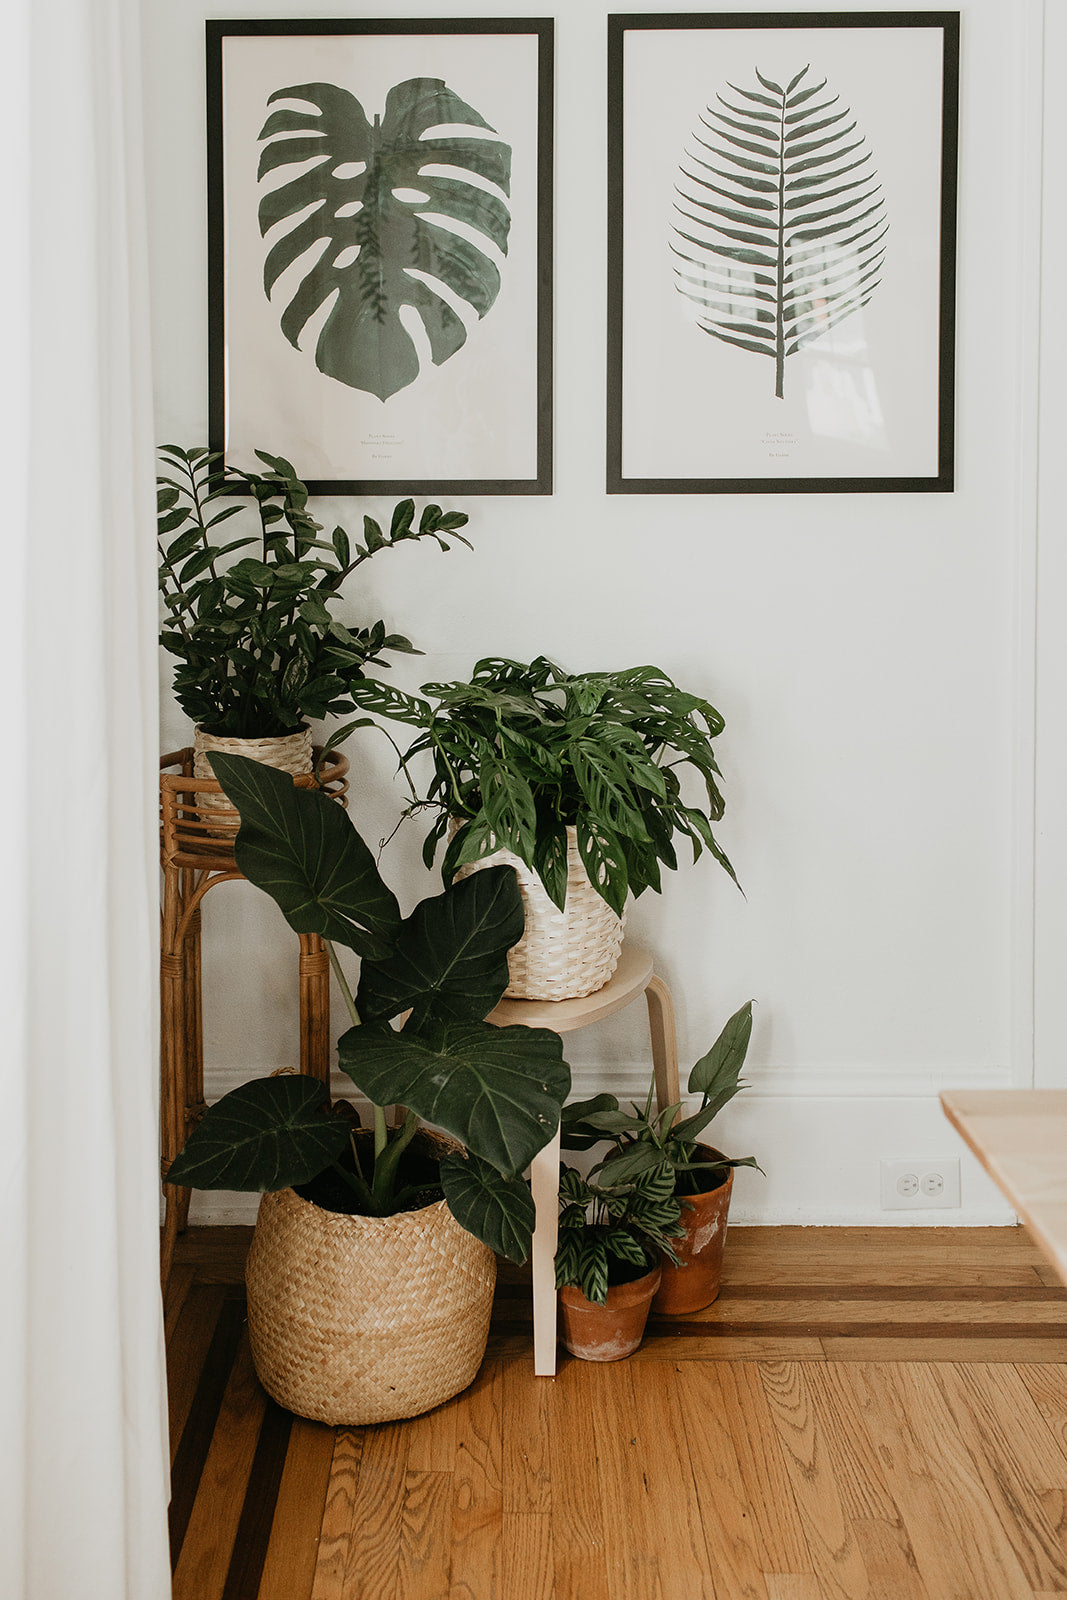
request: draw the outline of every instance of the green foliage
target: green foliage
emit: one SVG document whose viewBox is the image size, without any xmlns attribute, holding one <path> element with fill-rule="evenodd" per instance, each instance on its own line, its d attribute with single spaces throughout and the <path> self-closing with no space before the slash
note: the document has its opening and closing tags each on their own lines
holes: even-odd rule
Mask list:
<svg viewBox="0 0 1067 1600">
<path fill-rule="evenodd" d="M 375 1125 L 373 1166 L 364 1171 L 356 1141 L 342 1161 L 348 1131 L 343 1119 L 328 1114 L 323 1088 L 306 1077 L 266 1078 L 245 1085 L 210 1107 L 167 1174 L 171 1182 L 211 1188 L 278 1190 L 331 1170 L 350 1187 L 365 1215 L 392 1215 L 409 1197 L 400 1180 L 401 1159 L 424 1118 L 462 1141 L 467 1151 L 441 1163 L 441 1185 L 457 1221 L 498 1252 L 520 1261 L 528 1254 L 533 1222 L 532 1202 L 520 1173 L 555 1134 L 571 1080 L 559 1036 L 548 1029 L 498 1028 L 483 1020 L 502 996 L 508 981 L 507 951 L 521 935 L 524 918 L 515 874 L 506 867 L 488 869 L 450 887 L 404 918 L 344 811 L 320 791 L 297 789 L 288 776 L 243 757 L 214 757 L 220 782 L 243 819 L 234 850 L 241 872 L 276 901 L 292 928 L 323 933 L 353 1024 L 340 1041 L 340 1066 L 373 1105 Z M 338 960 L 335 943 L 364 957 L 354 996 Z M 408 1108 L 402 1128 L 387 1130 L 383 1107 L 393 1103 Z M 400 1030 L 389 1024 L 409 1012 Z"/>
<path fill-rule="evenodd" d="M 705 1159 L 700 1152 L 699 1139 L 715 1116 L 745 1086 L 740 1077 L 752 1031 L 752 1004 L 750 1000 L 729 1019 L 713 1046 L 693 1067 L 688 1082 L 689 1093 L 702 1095 L 698 1112 L 678 1122 L 680 1103 L 653 1113 L 654 1082 L 650 1086 L 643 1109 L 633 1104 L 628 1112 L 621 1109 L 616 1097 L 606 1093 L 565 1107 L 562 1116 L 562 1145 L 569 1150 L 587 1150 L 607 1140 L 615 1147 L 593 1170 L 607 1186 L 635 1182 L 648 1174 L 667 1174 L 671 1193 L 685 1198 L 720 1186 L 729 1168 L 743 1166 L 759 1167 L 754 1157 Z"/>
<path fill-rule="evenodd" d="M 578 1286 L 589 1301 L 603 1306 L 610 1283 L 640 1277 L 663 1255 L 676 1262 L 670 1241 L 685 1232 L 680 1222 L 681 1204 L 674 1196 L 671 1174 L 664 1168 L 646 1171 L 622 1182 L 583 1177 L 576 1169 L 561 1169 L 559 1235 L 555 1265 L 557 1287 Z"/>
<path fill-rule="evenodd" d="M 434 768 L 420 805 L 437 810 L 423 854 L 430 865 L 452 817 L 462 822 L 445 852 L 442 869 L 446 883 L 456 869 L 505 845 L 536 871 L 552 901 L 562 909 L 566 893 L 566 827 L 575 825 L 580 852 L 592 884 L 619 915 L 629 894 L 661 889 L 660 866 L 677 867 L 673 838 L 678 833 L 690 839 L 694 862 L 706 847 L 736 882 L 734 870 L 711 831 L 725 811 L 713 743 L 725 724 L 710 702 L 681 690 L 656 666 L 570 676 L 542 656 L 527 665 L 504 659 L 480 659 L 469 682 L 427 683 L 421 700 L 367 679 L 351 691 L 359 708 L 418 727 L 419 735 L 406 753 L 405 763 L 427 752 Z M 682 792 L 686 768 L 700 782 L 702 805 L 688 804 Z"/>
<path fill-rule="evenodd" d="M 308 491 L 288 460 L 256 451 L 268 471 L 256 474 L 225 465 L 219 453 L 168 445 L 160 449 L 167 471 L 157 479 L 159 584 L 165 614 L 159 641 L 179 662 L 174 675 L 175 695 L 183 711 L 207 732 L 238 737 L 267 737 L 293 732 L 306 720 L 352 712 L 351 692 L 371 663 L 386 668 L 388 652 L 417 653 L 407 638 L 389 633 L 381 620 L 368 627 L 347 627 L 331 611 L 348 576 L 375 553 L 413 539 L 432 538 L 446 552 L 468 519 L 466 514 L 426 505 L 416 528 L 412 499 L 397 504 L 388 532 L 365 516 L 363 543 L 354 543 L 339 525 L 328 538 L 308 510 Z"/>
<path fill-rule="evenodd" d="M 329 299 L 333 302 L 316 338 L 315 365 L 332 379 L 385 400 L 419 377 L 419 357 L 400 315 L 409 306 L 421 319 L 434 365 L 443 364 L 465 344 L 466 324 L 436 287 L 443 284 L 482 319 L 493 306 L 501 285 L 500 273 L 484 246 L 508 253 L 511 151 L 479 113 L 438 79 L 422 77 L 398 83 L 388 90 L 383 115 L 370 121 L 358 99 L 344 88 L 320 81 L 275 90 L 269 101 L 297 102 L 271 112 L 261 131 L 260 179 L 271 179 L 258 205 L 260 232 L 272 239 L 264 265 L 264 288 L 268 297 L 285 274 L 291 296 L 279 319 L 282 332 L 296 349 L 305 326 Z M 434 133 L 450 124 L 452 133 Z"/>
</svg>

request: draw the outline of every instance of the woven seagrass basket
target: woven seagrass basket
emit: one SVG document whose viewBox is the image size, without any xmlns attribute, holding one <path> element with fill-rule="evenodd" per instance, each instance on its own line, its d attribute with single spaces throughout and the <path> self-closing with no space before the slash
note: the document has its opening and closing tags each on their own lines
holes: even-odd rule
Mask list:
<svg viewBox="0 0 1067 1600">
<path fill-rule="evenodd" d="M 605 902 L 590 882 L 578 850 L 576 828 L 567 827 L 567 889 L 564 909 L 561 913 L 548 896 L 536 873 L 512 852 L 504 848 L 456 871 L 457 879 L 490 866 L 509 864 L 516 872 L 526 917 L 524 937 L 508 952 L 510 981 L 504 995 L 512 999 L 566 1000 L 593 994 L 611 979 L 618 962 L 623 939 L 624 921 Z"/>
<path fill-rule="evenodd" d="M 295 776 L 312 773 L 314 763 L 311 728 L 306 727 L 286 735 L 257 739 L 217 736 L 205 733 L 199 727 L 194 730 L 194 777 L 212 779 L 216 778 L 209 758 L 212 752 L 241 755 Z M 229 803 L 224 794 L 205 792 L 198 797 L 202 810 L 219 811 L 219 821 L 228 824 L 227 832 L 235 828 L 239 820 L 237 812 Z"/>
<path fill-rule="evenodd" d="M 412 1417 L 434 1408 L 469 1386 L 478 1372 L 487 1342 L 496 1271 L 494 1254 L 457 1223 L 443 1200 L 417 1211 L 381 1218 L 342 1215 L 324 1210 L 288 1189 L 263 1195 L 246 1268 L 249 1337 L 256 1371 L 266 1391 L 283 1407 L 304 1417 L 334 1425 L 362 1425 Z"/>
</svg>

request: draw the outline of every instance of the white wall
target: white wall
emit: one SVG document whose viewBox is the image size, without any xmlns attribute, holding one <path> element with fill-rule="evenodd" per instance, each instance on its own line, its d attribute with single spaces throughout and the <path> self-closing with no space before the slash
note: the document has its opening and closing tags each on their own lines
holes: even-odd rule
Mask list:
<svg viewBox="0 0 1067 1600">
<path fill-rule="evenodd" d="M 871 1222 L 908 1220 L 879 1210 L 878 1157 L 961 1152 L 936 1103 L 939 1087 L 1030 1082 L 1035 481 L 1028 439 L 1035 422 L 1041 5 L 969 0 L 962 7 L 956 492 L 950 495 L 605 496 L 604 491 L 605 5 L 589 0 L 552 7 L 376 3 L 370 16 L 556 14 L 556 485 L 553 497 L 466 499 L 475 554 L 409 549 L 373 563 L 352 612 L 385 618 L 428 652 L 395 670 L 400 684 L 465 675 L 478 654 L 551 655 L 576 669 L 655 662 L 721 708 L 728 722 L 720 747 L 729 809 L 721 831 L 748 898 L 705 859 L 632 908 L 630 934 L 650 947 L 676 998 L 683 1073 L 743 998 L 759 1000 L 748 1092 L 715 1130 L 724 1149 L 757 1154 L 768 1175 L 739 1174 L 735 1219 Z M 206 431 L 203 16 L 239 16 L 240 8 L 156 2 L 147 23 L 158 437 L 197 443 Z M 266 902 L 244 884 L 215 890 L 205 907 L 209 1093 L 290 1061 L 295 1041 L 295 943 Z M 646 1072 L 643 1021 L 637 1009 L 576 1039 L 569 1053 L 580 1086 L 635 1085 Z M 352 747 L 356 819 L 371 842 L 392 832 L 400 802 L 385 741 L 364 734 Z M 915 1215 L 916 1222 L 1007 1220 L 1006 1207 L 966 1156 L 961 1211 Z M 432 887 L 418 864 L 419 835 L 409 824 L 386 850 L 383 868 L 409 903 Z M 163 719 L 167 749 L 191 738 L 165 688 Z M 299 3 L 273 0 L 245 9 L 250 16 L 300 15 Z M 356 526 L 365 505 L 339 500 L 324 515 Z M 352 15 L 348 6 L 317 0 L 307 16 Z M 219 1201 L 198 1201 L 201 1216 L 223 1216 Z"/>
</svg>

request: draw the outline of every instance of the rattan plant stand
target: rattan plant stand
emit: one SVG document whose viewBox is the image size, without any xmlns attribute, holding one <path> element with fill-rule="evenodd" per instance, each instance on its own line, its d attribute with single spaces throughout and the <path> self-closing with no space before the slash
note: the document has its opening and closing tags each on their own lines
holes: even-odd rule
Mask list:
<svg viewBox="0 0 1067 1600">
<path fill-rule="evenodd" d="M 218 884 L 243 877 L 234 860 L 234 843 L 239 823 L 236 813 L 217 810 L 221 788 L 216 780 L 193 777 L 193 749 L 189 747 L 160 757 L 160 822 L 163 883 L 161 929 L 161 1168 L 166 1200 L 161 1253 L 161 1271 L 164 1284 L 169 1274 L 176 1238 L 188 1220 L 190 1190 L 165 1184 L 169 1167 L 205 1106 L 202 1013 L 201 904 L 208 891 Z M 300 1071 L 330 1083 L 329 957 L 318 935 L 299 935 Z M 320 785 L 341 804 L 346 806 L 348 759 L 334 751 L 323 762 Z M 316 780 L 312 774 L 294 780 L 300 787 L 311 786 Z"/>
</svg>

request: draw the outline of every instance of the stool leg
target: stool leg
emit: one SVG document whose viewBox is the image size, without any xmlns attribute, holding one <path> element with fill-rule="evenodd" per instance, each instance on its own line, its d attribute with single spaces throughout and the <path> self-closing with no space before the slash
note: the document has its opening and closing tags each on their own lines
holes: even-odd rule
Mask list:
<svg viewBox="0 0 1067 1600">
<path fill-rule="evenodd" d="M 553 1376 L 556 1370 L 556 1295 L 554 1262 L 558 1237 L 559 1194 L 560 1132 L 558 1128 L 553 1141 L 535 1156 L 530 1169 L 532 1195 L 537 1212 L 532 1246 L 532 1278 L 534 1341 L 534 1373 L 538 1376 Z"/>
<path fill-rule="evenodd" d="M 644 991 L 648 1012 L 656 1091 L 657 1108 L 661 1110 L 681 1101 L 675 1021 L 672 998 L 668 986 L 654 974 Z"/>
</svg>

